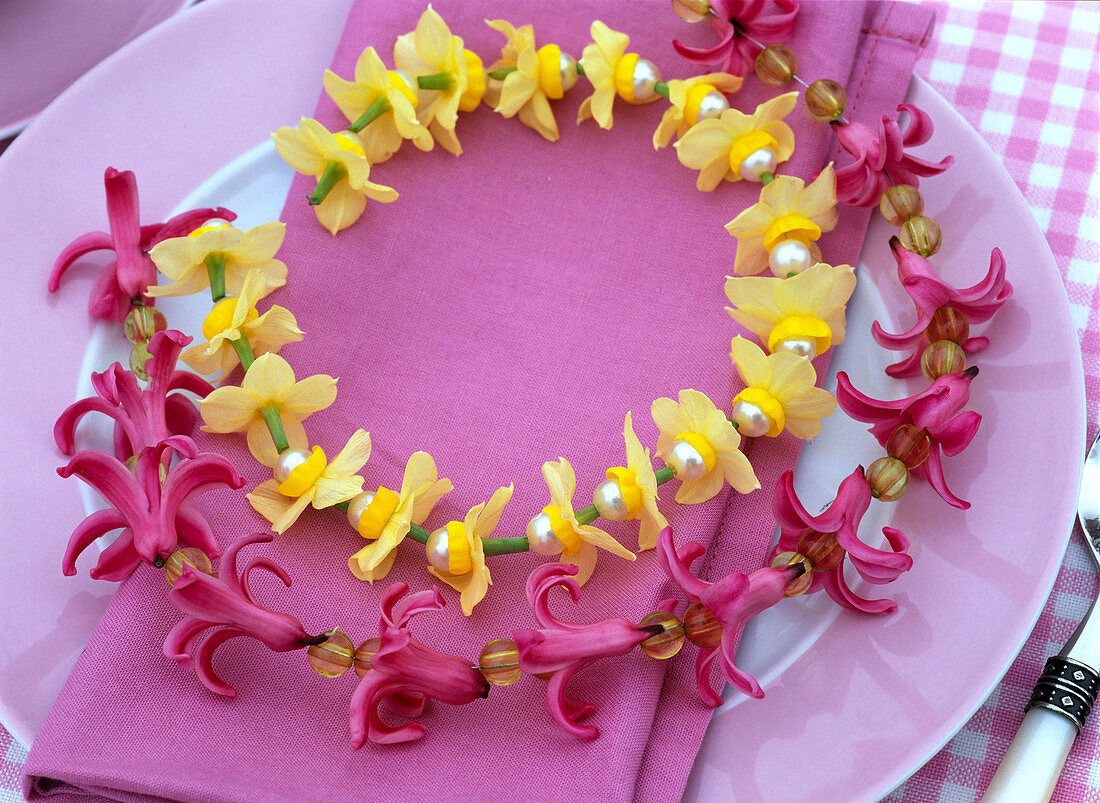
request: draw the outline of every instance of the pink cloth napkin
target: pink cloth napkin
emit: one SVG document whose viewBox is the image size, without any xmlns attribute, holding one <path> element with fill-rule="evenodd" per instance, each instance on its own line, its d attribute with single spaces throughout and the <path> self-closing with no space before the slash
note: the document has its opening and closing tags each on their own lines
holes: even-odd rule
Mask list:
<svg viewBox="0 0 1100 803">
<path fill-rule="evenodd" d="M 333 456 L 357 426 L 371 431 L 375 449 L 365 471 L 368 487 L 397 487 L 406 458 L 417 449 L 428 450 L 457 489 L 440 503 L 428 527 L 459 517 L 503 484 L 516 488 L 496 534 L 516 536 L 549 499 L 539 466 L 563 454 L 577 468 L 580 508 L 607 466 L 623 462 L 622 419 L 629 409 L 643 443 L 654 445 L 657 433 L 648 412 L 653 399 L 693 386 L 725 404 L 737 390 L 727 351 L 738 328 L 724 312 L 723 281 L 732 268 L 734 243 L 721 226 L 755 200 L 760 185 L 725 185 L 712 194 L 699 193 L 671 149 L 655 153 L 650 140 L 663 106 L 616 106 L 612 132 L 572 122 L 588 87 L 583 81 L 554 108 L 563 137 L 556 145 L 483 107 L 459 120 L 463 157 L 405 149 L 371 174 L 402 193 L 397 204 L 371 206 L 357 225 L 332 239 L 304 203 L 312 180 L 296 179 L 282 216 L 289 226 L 281 256 L 290 267 L 289 285 L 271 298 L 294 312 L 308 339 L 283 351 L 299 376 L 327 372 L 339 377 L 338 401 L 306 423 L 312 439 Z M 574 677 L 569 694 L 595 704 L 600 739 L 583 743 L 560 730 L 546 714 L 544 682 L 531 676 L 468 707 L 428 706 L 425 739 L 409 745 L 348 747 L 347 708 L 357 677 L 322 680 L 300 654 L 276 655 L 253 643 L 227 645 L 218 652 L 219 672 L 240 691 L 237 700 L 218 699 L 161 654 L 161 642 L 178 617 L 167 604 L 160 572 L 141 571 L 121 587 L 42 730 L 26 765 L 28 794 L 73 799 L 85 792 L 116 800 L 248 800 L 407 799 L 420 794 L 455 798 L 677 800 L 711 713 L 694 695 L 692 646 L 669 664 L 638 653 L 607 661 Z M 901 99 L 932 14 L 906 5 L 807 2 L 791 45 L 807 78 L 833 77 L 850 88 L 849 117 L 870 123 Z M 264 552 L 290 570 L 292 589 L 262 584 L 263 603 L 298 615 L 311 633 L 341 626 L 356 643 L 377 633 L 379 591 L 397 579 L 419 590 L 431 584 L 421 547 L 406 542 L 388 579 L 372 587 L 349 576 L 344 561 L 363 543 L 336 512 L 309 512 Z M 536 0 L 501 0 L 487 5 L 441 0 L 433 5 L 488 65 L 504 41 L 482 19 L 534 22 L 537 38 L 579 55 L 595 18 L 632 35 L 632 46 L 674 78 L 699 72 L 675 56 L 670 40 L 704 35 L 675 20 L 664 1 L 621 3 L 574 0 L 565 14 Z M 801 444 L 786 435 L 747 448 L 763 488 L 747 497 L 724 492 L 707 504 L 681 508 L 663 503 L 678 538 L 711 544 L 700 573 L 711 579 L 761 565 L 772 534 L 771 491 L 780 472 L 793 465 Z M 430 646 L 474 659 L 485 642 L 535 624 L 522 590 L 527 573 L 542 559 L 532 554 L 491 560 L 495 584 L 471 617 L 462 617 L 456 594 L 444 587 L 448 608 L 417 620 L 414 635 Z M 575 610 L 562 593 L 555 609 L 564 619 L 641 618 L 674 593 L 651 551 L 631 564 L 604 552 Z M 396 36 L 415 27 L 419 6 L 363 0 L 354 6 L 332 63 L 336 73 L 349 77 L 361 48 L 372 44 L 386 57 Z M 832 158 L 833 137 L 799 107 L 790 117 L 799 146 L 784 172 L 807 177 Z M 210 494 L 204 503 L 223 540 L 266 527 L 239 494 Z M 838 228 L 822 241 L 827 261 L 852 263 L 858 254 L 869 212 L 845 209 Z M 238 437 L 203 438 L 238 462 L 251 486 L 270 476 L 247 456 Z M 751 77 L 733 104 L 746 109 L 775 93 Z M 314 115 L 333 129 L 344 120 L 324 96 Z M 636 525 L 607 525 L 627 547 L 636 547 Z"/>
</svg>

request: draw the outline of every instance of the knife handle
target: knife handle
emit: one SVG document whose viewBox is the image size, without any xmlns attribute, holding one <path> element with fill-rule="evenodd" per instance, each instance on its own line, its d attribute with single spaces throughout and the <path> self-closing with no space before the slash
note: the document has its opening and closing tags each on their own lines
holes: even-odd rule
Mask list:
<svg viewBox="0 0 1100 803">
<path fill-rule="evenodd" d="M 1061 774 L 1064 763 L 1076 737 L 1096 700 L 1100 679 L 1091 668 L 1072 660 L 1056 656 L 1049 659 L 1033 692 L 1022 724 L 1007 751 L 983 798 L 983 803 L 1032 803 L 1049 801 Z"/>
</svg>

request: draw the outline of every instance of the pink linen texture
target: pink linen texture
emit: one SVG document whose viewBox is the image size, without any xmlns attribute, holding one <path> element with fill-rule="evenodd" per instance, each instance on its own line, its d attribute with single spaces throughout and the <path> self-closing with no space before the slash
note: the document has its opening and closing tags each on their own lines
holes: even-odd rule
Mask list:
<svg viewBox="0 0 1100 803">
<path fill-rule="evenodd" d="M 483 107 L 459 120 L 463 156 L 407 148 L 372 172 L 372 179 L 398 188 L 400 201 L 371 207 L 357 224 L 333 239 L 304 204 L 313 180 L 296 178 L 282 216 L 289 229 L 280 257 L 290 266 L 288 285 L 270 299 L 294 311 L 307 340 L 283 349 L 299 377 L 324 372 L 340 377 L 336 404 L 306 422 L 312 440 L 334 456 L 357 426 L 371 431 L 375 449 L 365 469 L 368 487 L 398 487 L 404 462 L 415 449 L 428 450 L 457 489 L 441 501 L 427 526 L 458 518 L 502 485 L 516 484 L 496 535 L 517 535 L 549 499 L 539 466 L 562 455 L 575 464 L 581 507 L 607 467 L 623 462 L 622 425 L 629 409 L 643 443 L 655 444 L 650 402 L 695 387 L 725 405 L 737 390 L 728 352 L 739 327 L 724 313 L 723 281 L 732 268 L 735 242 L 722 225 L 756 200 L 759 184 L 725 184 L 712 194 L 694 190 L 695 174 L 650 143 L 662 109 L 616 103 L 613 131 L 572 124 L 588 86 L 583 80 L 554 107 L 563 136 L 557 145 Z M 144 570 L 120 587 L 28 757 L 25 787 L 33 798 L 226 801 L 374 799 L 672 800 L 679 799 L 711 713 L 696 697 L 691 646 L 673 663 L 658 663 L 635 651 L 574 677 L 569 694 L 594 703 L 601 738 L 588 743 L 563 732 L 546 714 L 544 682 L 530 676 L 469 706 L 431 705 L 421 720 L 428 730 L 421 742 L 350 749 L 347 712 L 356 677 L 322 680 L 301 657 L 272 654 L 255 644 L 226 644 L 216 657 L 217 672 L 240 691 L 235 701 L 214 696 L 160 653 L 164 636 L 176 622 L 159 573 Z M 899 4 L 805 2 L 791 43 L 806 76 L 835 78 L 849 87 L 849 118 L 871 124 L 901 101 L 932 17 L 926 9 Z M 351 577 L 344 564 L 363 542 L 335 512 L 310 512 L 264 550 L 290 571 L 292 588 L 257 582 L 257 601 L 296 614 L 311 633 L 340 626 L 356 642 L 376 635 L 380 592 L 397 579 L 420 591 L 431 584 L 420 548 L 405 543 L 390 577 L 372 587 Z M 675 56 L 671 41 L 705 33 L 684 28 L 662 0 L 617 3 L 573 0 L 566 9 L 533 0 L 502 0 L 486 5 L 440 0 L 432 5 L 489 65 L 504 39 L 484 25 L 484 18 L 534 24 L 537 38 L 579 55 L 595 18 L 631 35 L 631 46 L 675 78 L 698 72 Z M 677 539 L 711 544 L 700 572 L 708 580 L 762 566 L 772 536 L 771 493 L 781 472 L 793 465 L 802 444 L 785 435 L 747 447 L 763 489 L 745 497 L 726 491 L 706 504 L 681 508 L 664 503 Z M 483 643 L 536 623 L 524 599 L 524 580 L 541 559 L 532 554 L 492 559 L 494 586 L 469 619 L 461 615 L 456 594 L 444 586 L 445 610 L 415 623 L 415 637 L 430 647 L 475 659 Z M 632 564 L 604 553 L 576 611 L 563 594 L 550 603 L 563 618 L 588 622 L 616 616 L 637 621 L 676 592 L 651 551 Z M 387 61 L 393 40 L 415 26 L 421 5 L 364 0 L 355 4 L 332 62 L 335 73 L 348 77 L 363 46 L 374 45 Z M 789 118 L 799 144 L 783 172 L 808 178 L 836 155 L 832 133 L 798 107 Z M 221 493 L 202 500 L 223 543 L 267 526 L 237 493 Z M 827 262 L 855 263 L 870 211 L 843 208 L 839 227 L 821 241 Z M 235 435 L 201 439 L 230 457 L 251 487 L 267 477 Z M 751 77 L 732 104 L 746 110 L 776 93 Z M 334 130 L 346 123 L 324 96 L 311 114 Z M 610 524 L 607 529 L 629 547 L 636 547 L 636 526 Z"/>
</svg>

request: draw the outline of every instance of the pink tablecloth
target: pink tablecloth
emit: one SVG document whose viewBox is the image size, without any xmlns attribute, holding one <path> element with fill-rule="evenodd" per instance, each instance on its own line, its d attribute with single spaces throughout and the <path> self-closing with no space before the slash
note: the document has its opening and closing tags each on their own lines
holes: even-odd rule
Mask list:
<svg viewBox="0 0 1100 803">
<path fill-rule="evenodd" d="M 934 42 L 917 69 L 969 120 L 1001 158 L 1023 192 L 1047 236 L 1066 282 L 1084 353 L 1090 436 L 1100 408 L 1100 319 L 1098 315 L 1097 194 L 1095 185 L 1097 117 L 1097 44 L 1100 8 L 1088 3 L 1019 3 L 974 5 L 936 4 L 940 15 Z M 1060 647 L 1086 606 L 1094 586 L 1083 548 L 1073 543 L 1051 599 L 1022 655 L 983 707 L 947 747 L 891 797 L 891 801 L 969 800 L 986 784 L 1022 715 L 1022 708 L 1045 657 Z M 1055 799 L 1065 801 L 1100 800 L 1100 751 L 1097 742 L 1100 720 L 1093 720 L 1080 738 Z M 19 773 L 27 752 L 0 729 L 0 800 L 19 800 Z"/>
</svg>

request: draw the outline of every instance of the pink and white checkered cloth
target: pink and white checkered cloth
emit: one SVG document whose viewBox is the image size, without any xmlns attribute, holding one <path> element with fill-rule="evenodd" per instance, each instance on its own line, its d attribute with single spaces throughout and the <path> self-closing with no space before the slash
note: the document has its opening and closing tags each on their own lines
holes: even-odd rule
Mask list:
<svg viewBox="0 0 1100 803">
<path fill-rule="evenodd" d="M 1064 280 L 1082 347 L 1090 440 L 1100 423 L 1100 264 L 1097 172 L 1099 2 L 935 3 L 939 16 L 932 44 L 917 69 L 982 135 L 1017 183 L 1048 240 Z M 1046 657 L 1060 649 L 1091 601 L 1096 582 L 1083 546 L 1073 540 L 1050 599 L 1022 653 L 984 705 L 944 749 L 886 800 L 911 802 L 974 800 L 986 786 L 1018 725 L 1031 690 Z M 1054 796 L 1056 802 L 1100 801 L 1100 717 L 1094 717 L 1079 737 Z M 19 776 L 27 751 L 0 727 L 0 803 L 21 800 Z"/>
</svg>

